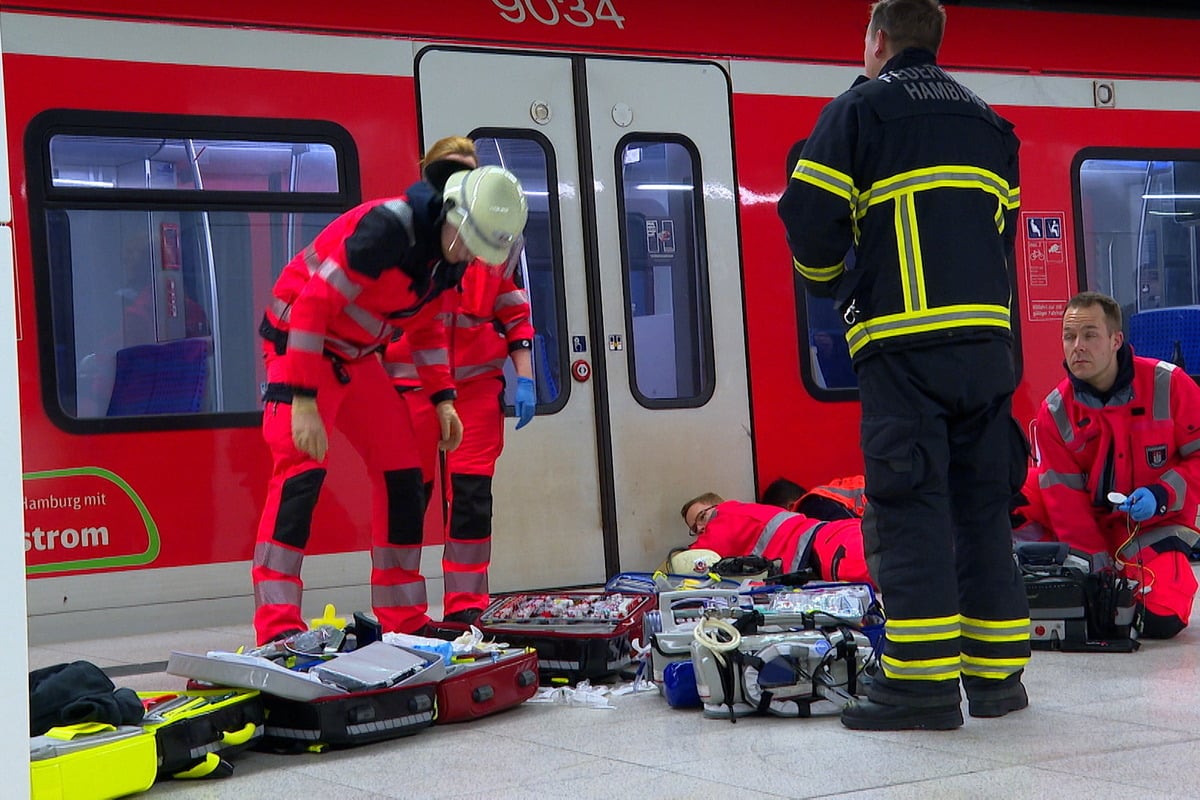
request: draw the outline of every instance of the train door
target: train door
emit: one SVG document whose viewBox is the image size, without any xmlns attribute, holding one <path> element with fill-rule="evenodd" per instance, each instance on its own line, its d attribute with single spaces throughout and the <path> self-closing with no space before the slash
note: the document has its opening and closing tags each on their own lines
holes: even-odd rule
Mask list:
<svg viewBox="0 0 1200 800">
<path fill-rule="evenodd" d="M 528 193 L 531 211 L 523 269 L 538 331 L 534 354 L 539 418 L 518 433 L 509 425 L 495 481 L 493 588 L 566 585 L 599 580 L 604 572 L 652 569 L 671 547 L 688 541 L 677 512 L 683 501 L 708 489 L 744 499 L 754 490 L 727 79 L 717 65 L 426 49 L 416 61 L 423 141 L 427 145 L 446 135 L 471 135 L 485 163 L 500 163 L 517 173 Z"/>
</svg>

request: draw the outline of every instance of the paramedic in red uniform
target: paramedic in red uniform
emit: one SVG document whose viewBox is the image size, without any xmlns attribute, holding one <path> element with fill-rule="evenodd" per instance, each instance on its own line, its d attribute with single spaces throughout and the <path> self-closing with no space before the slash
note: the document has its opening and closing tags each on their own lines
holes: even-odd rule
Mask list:
<svg viewBox="0 0 1200 800">
<path fill-rule="evenodd" d="M 780 559 L 783 573 L 796 572 L 811 566 L 823 580 L 873 583 L 867 569 L 864 553 L 861 520 L 853 518 L 828 521 L 816 519 L 770 505 L 726 500 L 714 493 L 706 493 L 688 501 L 681 509 L 681 515 L 695 539 L 691 548 L 710 550 L 722 557 L 757 555 L 769 560 Z"/>
<path fill-rule="evenodd" d="M 511 357 L 517 377 L 515 404 L 518 431 L 532 420 L 536 408 L 531 351 L 534 332 L 527 295 L 509 276 L 476 261 L 468 266 L 458 292 L 445 292 L 442 301 L 442 315 L 447 327 L 452 374 L 458 393 L 456 408 L 465 428 L 462 444 L 445 458 L 450 503 L 447 533 L 442 560 L 444 584 L 443 614 L 446 621 L 473 623 L 489 602 L 488 571 L 491 556 L 492 480 L 504 438 L 504 362 Z M 436 464 L 438 425 L 426 392 L 422 390 L 409 337 L 403 335 L 388 346 L 384 363 L 408 409 L 419 447 L 427 495 L 431 492 Z M 464 137 L 447 137 L 432 145 L 421 164 L 423 172 L 436 186 L 438 170 L 448 161 L 473 167 L 477 164 L 473 141 Z"/>
<path fill-rule="evenodd" d="M 414 348 L 432 354 L 420 368 L 429 401 L 436 408 L 442 447 L 451 451 L 463 437 L 445 350 L 445 330 L 436 316 L 438 294 L 458 285 L 467 263 L 476 258 L 503 265 L 524 227 L 527 211 L 520 185 L 511 174 L 494 166 L 454 175 L 441 195 L 426 181 L 411 186 L 402 197 L 366 202 L 335 219 L 282 270 L 262 324 L 267 371 L 263 432 L 275 462 L 257 537 L 252 573 L 255 590 L 255 630 L 259 644 L 305 627 L 301 614 L 301 567 L 315 507 L 324 478 L 329 429 L 336 425 L 363 457 L 372 491 L 372 607 L 385 632 L 415 633 L 428 624 L 425 582 L 419 571 L 425 502 L 417 451 L 409 418 L 382 365 L 378 352 L 398 327 L 412 337 Z"/>
<path fill-rule="evenodd" d="M 1121 309 L 1113 298 L 1094 292 L 1083 292 L 1069 300 L 1063 319 L 1063 349 L 1068 376 L 1044 399 L 1038 414 L 1036 438 L 1040 456 L 1034 502 L 1024 508 L 1029 518 L 1044 525 L 1052 536 L 1085 553 L 1106 552 L 1122 565 L 1125 575 L 1139 582 L 1140 601 L 1144 607 L 1141 635 L 1147 638 L 1171 638 L 1188 625 L 1197 583 L 1187 556 L 1200 540 L 1197 515 L 1200 508 L 1200 388 L 1186 372 L 1163 360 L 1137 357 L 1123 338 Z M 1113 491 L 1129 496 L 1125 503 L 1111 504 L 1107 495 Z"/>
<path fill-rule="evenodd" d="M 1010 413 L 1015 382 L 1010 317 L 1012 251 L 1019 203 L 1018 142 L 1009 123 L 935 64 L 946 15 L 936 0 L 881 0 L 873 4 L 863 53 L 866 77 L 824 107 L 779 204 L 796 270 L 813 294 L 834 297 L 843 315 L 862 405 L 861 433 L 868 500 L 863 523 L 868 562 L 886 607 L 887 621 L 881 668 L 864 700 L 848 704 L 841 716 L 846 727 L 871 730 L 952 729 L 962 725 L 960 678 L 972 716 L 996 717 L 1027 706 L 1021 675 L 1030 653 L 1027 598 L 1011 550 L 1008 504 L 1024 479 L 1028 459 L 1023 434 Z M 844 265 L 850 247 L 857 256 L 853 270 Z"/>
</svg>

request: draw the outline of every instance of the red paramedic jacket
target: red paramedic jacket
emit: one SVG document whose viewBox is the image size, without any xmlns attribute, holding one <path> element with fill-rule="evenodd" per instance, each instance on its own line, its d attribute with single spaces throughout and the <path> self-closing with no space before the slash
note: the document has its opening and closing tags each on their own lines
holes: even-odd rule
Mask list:
<svg viewBox="0 0 1200 800">
<path fill-rule="evenodd" d="M 826 522 L 768 505 L 735 501 L 726 501 L 717 505 L 704 529 L 691 547 L 711 550 L 723 557 L 757 555 L 770 560 L 781 559 L 784 573 L 798 571 L 814 560 L 822 579 L 830 580 L 873 583 L 866 567 L 860 519 L 849 519 Z"/>
<path fill-rule="evenodd" d="M 460 292 L 445 292 L 442 296 L 440 315 L 448 330 L 453 379 L 456 384 L 501 375 L 505 361 L 512 351 L 532 348 L 534 330 L 527 293 L 511 279 L 494 274 L 488 267 L 475 260 L 469 265 L 463 277 Z M 427 357 L 416 337 L 406 334 L 388 345 L 384 358 L 387 371 L 396 385 L 412 387 L 420 385 L 419 366 Z M 414 361 L 414 350 L 422 355 Z"/>
<path fill-rule="evenodd" d="M 449 368 L 444 327 L 437 315 L 439 304 L 430 302 L 453 283 L 455 266 L 442 261 L 439 226 L 441 199 L 427 184 L 416 184 L 401 197 L 369 201 L 349 210 L 329 224 L 314 241 L 285 266 L 273 289 L 273 299 L 266 312 L 268 324 L 287 337 L 285 374 L 288 387 L 296 394 L 313 396 L 321 370 L 328 370 L 327 356 L 350 361 L 375 356 L 399 328 L 408 332 L 414 346 L 428 354 L 416 370 L 433 403 L 455 397 Z"/>
<path fill-rule="evenodd" d="M 1132 372 L 1105 401 L 1080 386 L 1070 375 L 1047 396 L 1038 413 L 1036 437 L 1041 459 L 1036 471 L 1046 522 L 1059 538 L 1082 550 L 1115 552 L 1128 537 L 1126 513 L 1116 512 L 1106 498 L 1112 490 L 1128 495 L 1137 487 L 1150 487 L 1159 503 L 1158 514 L 1142 524 L 1145 529 L 1179 524 L 1194 531 L 1200 528 L 1200 389 L 1189 375 L 1168 362 L 1133 356 L 1128 344 L 1117 356 Z"/>
</svg>

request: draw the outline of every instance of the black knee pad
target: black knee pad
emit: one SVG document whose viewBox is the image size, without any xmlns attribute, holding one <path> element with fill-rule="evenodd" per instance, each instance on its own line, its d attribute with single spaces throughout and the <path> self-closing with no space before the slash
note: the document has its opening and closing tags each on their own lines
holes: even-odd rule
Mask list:
<svg viewBox="0 0 1200 800">
<path fill-rule="evenodd" d="M 1182 631 L 1186 626 L 1185 622 L 1175 615 L 1160 615 L 1143 609 L 1143 619 L 1141 633 L 1141 638 L 1152 639 L 1168 639 L 1172 638 Z"/>
<path fill-rule="evenodd" d="M 418 545 L 422 543 L 425 510 L 427 505 L 425 488 L 419 467 L 383 472 L 387 495 L 388 521 L 388 542 L 393 545 Z"/>
<path fill-rule="evenodd" d="M 452 474 L 451 479 L 453 494 L 450 527 L 450 538 L 465 540 L 478 540 L 490 537 L 493 504 L 492 495 L 492 480 L 491 476 L 457 474 Z"/>
<path fill-rule="evenodd" d="M 312 469 L 294 476 L 284 481 L 282 488 L 272 537 L 275 541 L 300 549 L 304 549 L 310 536 L 313 512 L 326 474 L 326 469 Z"/>
</svg>

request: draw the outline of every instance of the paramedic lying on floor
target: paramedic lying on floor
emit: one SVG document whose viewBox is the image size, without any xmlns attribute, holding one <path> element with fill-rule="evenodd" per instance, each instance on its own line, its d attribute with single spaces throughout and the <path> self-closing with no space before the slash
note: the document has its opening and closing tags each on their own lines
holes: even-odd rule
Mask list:
<svg viewBox="0 0 1200 800">
<path fill-rule="evenodd" d="M 864 555 L 861 522 L 858 518 L 824 521 L 768 505 L 727 500 L 714 493 L 706 493 L 684 503 L 681 515 L 695 539 L 691 547 L 710 550 L 724 557 L 757 555 L 769 560 L 780 559 L 784 573 L 813 568 L 822 579 L 855 582 L 871 582 Z"/>
<path fill-rule="evenodd" d="M 1062 322 L 1064 357 L 1068 375 L 1044 400 L 1038 413 L 1036 438 L 1041 460 L 1027 480 L 1015 513 L 1046 528 L 1046 538 L 1055 538 L 1087 553 L 1106 552 L 1122 567 L 1125 574 L 1141 584 L 1140 601 L 1144 608 L 1142 637 L 1170 639 L 1187 626 L 1198 584 L 1187 558 L 1199 539 L 1197 521 L 1200 508 L 1200 388 L 1184 371 L 1165 361 L 1136 357 L 1123 337 L 1120 306 L 1111 297 L 1087 291 L 1069 300 Z M 1016 538 L 1029 538 L 1018 528 Z"/>
</svg>

